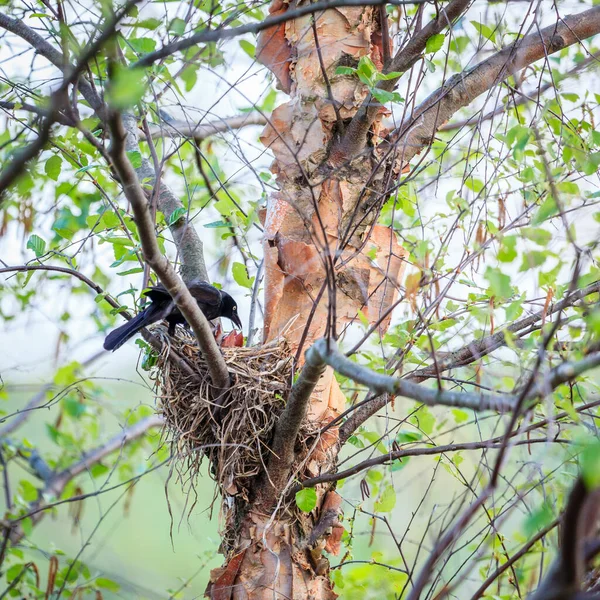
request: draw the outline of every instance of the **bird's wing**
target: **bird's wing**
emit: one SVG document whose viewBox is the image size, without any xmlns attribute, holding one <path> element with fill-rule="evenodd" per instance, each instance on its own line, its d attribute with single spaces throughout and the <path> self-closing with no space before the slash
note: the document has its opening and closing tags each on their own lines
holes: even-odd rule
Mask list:
<svg viewBox="0 0 600 600">
<path fill-rule="evenodd" d="M 222 297 L 220 291 L 209 283 L 202 281 L 193 281 L 188 286 L 190 292 L 199 304 L 207 306 L 212 306 L 216 307 L 220 305 Z"/>
<path fill-rule="evenodd" d="M 208 306 L 219 306 L 221 301 L 221 292 L 216 288 L 205 281 L 191 281 L 187 288 L 198 303 Z M 154 302 L 162 302 L 171 298 L 165 287 L 160 284 L 156 286 L 148 288 L 144 295 Z"/>
<path fill-rule="evenodd" d="M 154 302 L 161 302 L 165 300 L 170 300 L 170 295 L 166 289 L 162 284 L 156 286 L 150 287 L 145 291 L 143 295 L 149 299 Z"/>
</svg>

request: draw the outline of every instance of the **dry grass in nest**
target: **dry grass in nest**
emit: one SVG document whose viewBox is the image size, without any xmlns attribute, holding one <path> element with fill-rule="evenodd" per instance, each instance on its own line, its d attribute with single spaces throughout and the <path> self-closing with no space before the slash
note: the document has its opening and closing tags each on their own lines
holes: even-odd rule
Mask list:
<svg viewBox="0 0 600 600">
<path fill-rule="evenodd" d="M 276 421 L 284 408 L 292 377 L 292 356 L 288 345 L 282 340 L 261 346 L 246 348 L 222 348 L 223 354 L 232 378 L 232 384 L 226 395 L 224 407 L 215 418 L 209 395 L 211 383 L 206 363 L 200 354 L 195 339 L 186 332 L 178 332 L 176 339 L 162 336 L 163 326 L 152 331 L 160 334 L 179 355 L 184 357 L 197 374 L 197 380 L 175 366 L 167 358 L 167 348 L 159 357 L 155 374 L 160 400 L 159 410 L 165 418 L 165 439 L 173 445 L 173 455 L 180 457 L 178 468 L 180 475 L 193 484 L 198 474 L 202 460 L 206 455 L 211 465 L 211 473 L 222 492 L 247 499 L 252 477 L 264 472 L 269 453 L 268 447 Z"/>
</svg>

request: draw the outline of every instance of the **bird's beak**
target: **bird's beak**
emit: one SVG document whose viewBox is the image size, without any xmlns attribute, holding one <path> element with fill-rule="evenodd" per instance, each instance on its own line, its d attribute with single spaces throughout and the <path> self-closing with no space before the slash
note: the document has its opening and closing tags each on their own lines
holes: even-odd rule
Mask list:
<svg viewBox="0 0 600 600">
<path fill-rule="evenodd" d="M 237 314 L 232 314 L 231 319 L 234 324 L 241 330 L 243 329 L 241 320 Z"/>
</svg>

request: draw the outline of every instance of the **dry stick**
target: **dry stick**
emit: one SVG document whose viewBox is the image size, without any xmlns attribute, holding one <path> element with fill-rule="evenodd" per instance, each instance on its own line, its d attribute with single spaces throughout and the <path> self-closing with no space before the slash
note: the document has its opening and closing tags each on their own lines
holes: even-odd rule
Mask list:
<svg viewBox="0 0 600 600">
<path fill-rule="evenodd" d="M 126 143 L 127 135 L 120 114 L 112 112 L 109 117 L 109 124 L 112 140 L 110 154 L 115 170 L 118 174 L 126 197 L 132 208 L 136 221 L 144 258 L 156 273 L 186 320 L 191 325 L 208 367 L 212 382 L 219 394 L 228 388 L 230 384 L 228 369 L 207 320 L 189 291 L 167 258 L 161 254 L 154 231 L 154 225 L 151 217 L 149 204 L 135 172 L 126 154 Z"/>
</svg>

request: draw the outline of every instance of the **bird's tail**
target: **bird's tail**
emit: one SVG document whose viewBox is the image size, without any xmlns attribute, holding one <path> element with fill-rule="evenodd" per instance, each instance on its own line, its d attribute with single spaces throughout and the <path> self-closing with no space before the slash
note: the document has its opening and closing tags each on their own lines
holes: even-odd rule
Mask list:
<svg viewBox="0 0 600 600">
<path fill-rule="evenodd" d="M 146 326 L 158 321 L 162 318 L 155 306 L 152 304 L 145 309 L 126 323 L 109 333 L 104 342 L 104 349 L 112 351 L 116 350 L 132 337 L 140 330 Z"/>
</svg>

